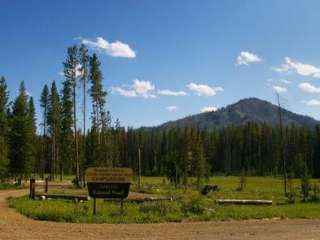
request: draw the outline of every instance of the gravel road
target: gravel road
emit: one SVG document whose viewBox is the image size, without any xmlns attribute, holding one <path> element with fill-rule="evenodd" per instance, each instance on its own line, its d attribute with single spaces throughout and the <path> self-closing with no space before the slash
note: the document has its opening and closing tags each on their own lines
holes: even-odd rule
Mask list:
<svg viewBox="0 0 320 240">
<path fill-rule="evenodd" d="M 8 190 L 4 191 L 0 191 L 0 240 L 55 240 L 59 239 L 72 240 L 82 240 L 86 239 L 103 240 L 110 239 L 114 240 L 119 239 L 146 239 L 150 240 L 161 239 L 181 239 L 185 240 L 194 239 L 208 240 L 210 239 L 225 240 L 242 239 L 249 240 L 253 239 L 266 240 L 273 239 L 282 240 L 286 239 L 295 240 L 303 240 L 320 239 L 320 220 L 253 220 L 243 221 L 209 222 L 176 223 L 156 224 L 147 224 L 143 225 L 135 224 L 123 224 L 119 225 L 107 224 L 77 224 L 59 223 L 31 220 L 19 214 L 13 209 L 8 208 L 6 198 L 10 196 L 18 196 L 26 194 L 26 190 Z"/>
</svg>

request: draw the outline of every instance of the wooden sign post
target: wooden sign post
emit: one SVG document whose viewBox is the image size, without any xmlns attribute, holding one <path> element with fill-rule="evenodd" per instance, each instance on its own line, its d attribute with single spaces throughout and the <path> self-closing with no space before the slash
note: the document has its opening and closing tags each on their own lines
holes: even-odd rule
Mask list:
<svg viewBox="0 0 320 240">
<path fill-rule="evenodd" d="M 96 215 L 96 198 L 102 198 L 121 199 L 122 202 L 128 195 L 132 177 L 132 170 L 128 168 L 88 168 L 85 173 L 88 190 L 89 196 L 93 198 L 94 200 L 93 214 Z"/>
<path fill-rule="evenodd" d="M 30 181 L 29 196 L 29 198 L 34 199 L 35 199 L 35 189 L 36 183 L 35 179 L 31 178 Z"/>
</svg>

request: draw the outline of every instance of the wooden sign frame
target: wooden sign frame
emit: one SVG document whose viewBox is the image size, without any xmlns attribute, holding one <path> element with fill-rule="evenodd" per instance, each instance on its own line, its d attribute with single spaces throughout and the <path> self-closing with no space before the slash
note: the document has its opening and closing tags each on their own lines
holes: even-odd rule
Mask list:
<svg viewBox="0 0 320 240">
<path fill-rule="evenodd" d="M 123 206 L 123 199 L 127 198 L 129 193 L 130 186 L 133 173 L 132 169 L 128 168 L 89 168 L 85 171 L 85 175 L 88 189 L 89 196 L 94 198 L 94 204 L 93 213 L 96 214 L 96 198 L 113 199 L 121 199 L 121 206 Z"/>
</svg>

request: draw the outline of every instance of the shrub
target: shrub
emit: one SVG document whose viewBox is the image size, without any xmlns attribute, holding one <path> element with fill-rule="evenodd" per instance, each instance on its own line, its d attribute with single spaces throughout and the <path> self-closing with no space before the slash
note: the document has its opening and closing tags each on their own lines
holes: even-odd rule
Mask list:
<svg viewBox="0 0 320 240">
<path fill-rule="evenodd" d="M 183 196 L 180 200 L 181 208 L 182 213 L 187 216 L 194 214 L 195 215 L 200 215 L 204 213 L 206 208 L 204 198 L 198 193 L 194 193 Z"/>
<path fill-rule="evenodd" d="M 247 181 L 246 175 L 246 171 L 243 169 L 242 168 L 241 174 L 239 180 L 239 187 L 236 189 L 239 191 L 243 191 L 245 189 Z"/>
<path fill-rule="evenodd" d="M 303 162 L 301 170 L 301 176 L 300 174 L 301 182 L 301 192 L 303 200 L 304 201 L 306 201 L 307 200 L 309 196 L 310 184 L 308 172 L 307 167 L 305 162 Z"/>
<path fill-rule="evenodd" d="M 289 192 L 287 194 L 287 199 L 288 203 L 295 203 L 295 191 L 293 181 L 293 174 L 294 173 L 290 172 L 288 178 L 288 188 Z"/>
</svg>

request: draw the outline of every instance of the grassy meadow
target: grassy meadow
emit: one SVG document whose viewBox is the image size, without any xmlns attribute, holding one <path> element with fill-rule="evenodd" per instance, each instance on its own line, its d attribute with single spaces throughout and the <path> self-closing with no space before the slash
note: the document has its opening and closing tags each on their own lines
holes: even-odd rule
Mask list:
<svg viewBox="0 0 320 240">
<path fill-rule="evenodd" d="M 292 181 L 291 188 L 291 193 L 294 193 L 295 203 L 288 203 L 286 199 L 283 195 L 283 182 L 281 178 L 263 177 L 248 177 L 246 180 L 246 187 L 241 191 L 239 191 L 239 177 L 213 177 L 209 180 L 209 184 L 219 185 L 219 191 L 210 193 L 206 196 L 201 195 L 192 183 L 196 180 L 189 179 L 190 186 L 186 190 L 183 186 L 176 188 L 164 178 L 160 177 L 145 177 L 141 180 L 143 184 L 140 192 L 172 197 L 175 201 L 168 201 L 137 203 L 126 202 L 124 205 L 124 210 L 121 214 L 119 203 L 105 202 L 102 200 L 97 200 L 97 215 L 92 215 L 93 199 L 87 202 L 73 203 L 72 201 L 58 200 L 31 200 L 26 197 L 8 199 L 10 207 L 16 208 L 18 212 L 35 219 L 65 222 L 90 223 L 149 223 L 170 222 L 197 221 L 241 219 L 287 218 L 320 218 L 320 211 L 319 192 L 310 189 L 310 199 L 307 201 L 302 201 L 300 195 L 300 180 L 296 179 Z M 273 200 L 273 206 L 257 206 L 219 205 L 215 204 L 215 199 L 260 199 Z M 61 190 L 51 190 L 50 193 L 66 194 L 87 195 L 86 189 L 77 189 L 70 188 Z M 310 181 L 312 186 L 320 184 L 319 180 L 314 179 Z M 138 191 L 137 187 L 134 183 L 131 188 L 132 191 Z"/>
<path fill-rule="evenodd" d="M 19 186 L 21 185 L 17 185 L 12 183 L 0 183 L 0 190 L 15 189 L 21 189 L 25 187 L 23 185 Z"/>
</svg>

